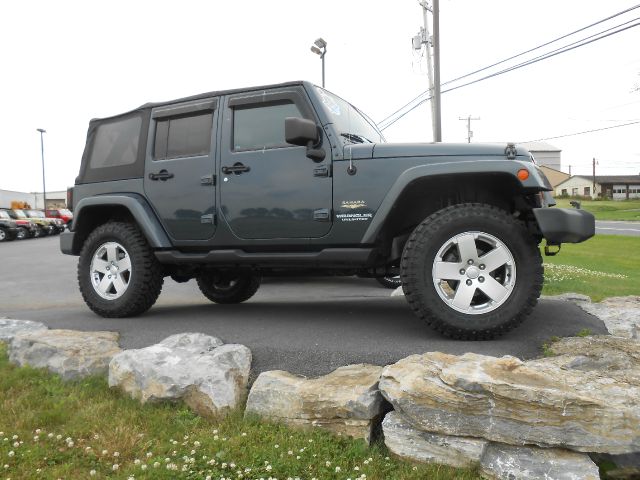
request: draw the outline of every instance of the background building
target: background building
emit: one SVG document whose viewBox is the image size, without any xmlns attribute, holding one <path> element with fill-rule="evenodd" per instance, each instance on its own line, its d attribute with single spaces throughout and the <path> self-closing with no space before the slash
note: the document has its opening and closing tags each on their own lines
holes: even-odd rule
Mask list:
<svg viewBox="0 0 640 480">
<path fill-rule="evenodd" d="M 0 208 L 10 208 L 12 202 L 25 202 L 35 209 L 44 209 L 43 199 L 43 193 L 33 192 L 32 193 L 6 190 L 0 190 Z M 47 209 L 67 208 L 66 205 L 66 191 L 48 191 L 46 195 L 47 197 Z"/>
<path fill-rule="evenodd" d="M 527 149 L 534 157 L 538 166 L 545 166 L 553 169 L 557 171 L 561 171 L 561 149 L 545 142 L 527 142 L 519 144 Z"/>
<path fill-rule="evenodd" d="M 554 189 L 558 185 L 563 182 L 567 180 L 571 177 L 569 174 L 544 165 L 539 165 L 540 168 L 548 179 Z"/>
<path fill-rule="evenodd" d="M 596 198 L 600 197 L 605 198 L 610 198 L 615 200 L 634 199 L 640 198 L 640 175 L 615 175 L 613 176 L 573 176 L 554 187 L 556 196 L 563 195 Z M 594 178 L 595 180 L 595 190 L 594 187 Z"/>
</svg>

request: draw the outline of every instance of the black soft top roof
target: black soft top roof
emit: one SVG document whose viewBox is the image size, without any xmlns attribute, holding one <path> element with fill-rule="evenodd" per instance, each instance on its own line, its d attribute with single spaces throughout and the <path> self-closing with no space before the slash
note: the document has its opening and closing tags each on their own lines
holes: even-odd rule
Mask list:
<svg viewBox="0 0 640 480">
<path fill-rule="evenodd" d="M 123 115 L 127 115 L 134 112 L 146 110 L 150 110 L 157 107 L 164 106 L 168 106 L 173 104 L 225 95 L 238 93 L 251 92 L 282 87 L 297 86 L 305 84 L 311 84 L 307 81 L 303 81 L 294 81 L 277 84 L 266 85 L 226 90 L 213 91 L 162 102 L 151 102 L 143 104 L 139 107 L 123 113 L 107 117 L 97 118 L 92 119 L 91 122 L 113 119 Z"/>
</svg>

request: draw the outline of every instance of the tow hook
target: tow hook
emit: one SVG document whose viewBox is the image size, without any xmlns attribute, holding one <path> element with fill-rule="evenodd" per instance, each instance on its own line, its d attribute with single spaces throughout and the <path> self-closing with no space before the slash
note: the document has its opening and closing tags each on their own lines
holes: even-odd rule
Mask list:
<svg viewBox="0 0 640 480">
<path fill-rule="evenodd" d="M 581 209 L 581 203 L 582 202 L 578 201 L 573 200 L 575 201 L 570 201 L 570 205 L 576 209 L 579 210 Z"/>
<path fill-rule="evenodd" d="M 557 255 L 560 251 L 561 250 L 561 246 L 560 244 L 556 245 L 551 245 L 547 244 L 546 246 L 545 244 L 544 250 L 545 256 L 553 256 Z M 557 250 L 552 250 L 552 248 L 557 248 Z"/>
</svg>

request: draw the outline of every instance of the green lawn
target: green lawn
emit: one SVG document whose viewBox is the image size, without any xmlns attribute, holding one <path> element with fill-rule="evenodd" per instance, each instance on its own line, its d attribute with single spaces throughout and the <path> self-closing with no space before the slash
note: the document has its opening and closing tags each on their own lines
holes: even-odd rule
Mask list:
<svg viewBox="0 0 640 480">
<path fill-rule="evenodd" d="M 599 220 L 613 220 L 636 221 L 640 221 L 640 200 L 625 200 L 621 201 L 605 200 L 580 200 L 582 208 L 592 213 Z M 557 206 L 563 208 L 571 208 L 570 203 L 571 199 L 556 199 Z"/>
<path fill-rule="evenodd" d="M 582 243 L 578 244 L 563 244 L 561 251 L 556 257 L 544 257 L 545 267 L 545 280 L 543 293 L 551 295 L 568 292 L 582 293 L 591 296 L 594 301 L 599 301 L 606 297 L 630 295 L 640 295 L 640 237 L 633 237 L 602 235 L 598 235 Z"/>
<path fill-rule="evenodd" d="M 416 465 L 393 458 L 383 445 L 367 446 L 364 441 L 333 436 L 322 430 L 300 431 L 254 419 L 244 420 L 240 411 L 217 421 L 207 420 L 197 416 L 181 405 L 142 405 L 108 388 L 105 379 L 96 378 L 75 382 L 64 382 L 58 377 L 40 370 L 16 367 L 8 363 L 5 347 L 0 343 L 0 479 L 87 479 L 91 478 L 138 479 L 221 479 L 287 478 L 320 479 L 425 479 L 444 480 L 481 478 L 474 472 L 433 465 Z"/>
</svg>

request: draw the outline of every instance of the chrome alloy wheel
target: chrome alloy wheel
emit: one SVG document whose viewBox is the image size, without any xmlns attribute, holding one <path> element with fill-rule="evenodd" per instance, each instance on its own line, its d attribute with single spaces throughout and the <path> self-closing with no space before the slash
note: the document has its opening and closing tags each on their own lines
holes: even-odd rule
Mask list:
<svg viewBox="0 0 640 480">
<path fill-rule="evenodd" d="M 91 283 L 96 293 L 101 297 L 107 300 L 114 300 L 119 298 L 126 292 L 131 280 L 132 270 L 130 257 L 128 253 L 121 244 L 114 242 L 108 242 L 101 245 L 95 252 L 91 262 L 90 271 Z"/>
<path fill-rule="evenodd" d="M 461 313 L 475 315 L 488 313 L 500 307 L 512 294 L 516 281 L 516 267 L 513 255 L 504 243 L 492 235 L 482 232 L 472 231 L 459 234 L 446 241 L 437 252 L 432 269 L 433 283 L 438 294 L 449 307 Z"/>
</svg>

